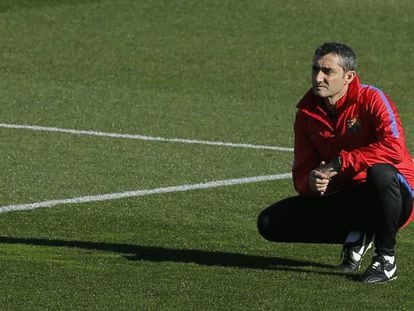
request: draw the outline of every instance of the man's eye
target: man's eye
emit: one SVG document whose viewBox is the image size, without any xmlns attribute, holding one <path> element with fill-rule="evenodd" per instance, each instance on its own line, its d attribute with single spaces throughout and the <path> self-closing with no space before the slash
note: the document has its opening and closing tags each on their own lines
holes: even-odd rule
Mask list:
<svg viewBox="0 0 414 311">
<path fill-rule="evenodd" d="M 333 70 L 330 68 L 326 68 L 314 66 L 312 68 L 313 73 L 316 73 L 320 71 L 327 75 L 329 75 L 333 73 Z"/>
</svg>

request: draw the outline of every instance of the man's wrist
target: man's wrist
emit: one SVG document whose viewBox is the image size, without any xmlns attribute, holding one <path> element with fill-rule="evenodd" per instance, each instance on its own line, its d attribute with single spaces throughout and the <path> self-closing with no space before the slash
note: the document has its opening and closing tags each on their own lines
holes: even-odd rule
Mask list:
<svg viewBox="0 0 414 311">
<path fill-rule="evenodd" d="M 337 172 L 339 172 L 342 167 L 342 160 L 340 156 L 336 157 L 332 162 L 332 165 L 333 169 Z"/>
</svg>

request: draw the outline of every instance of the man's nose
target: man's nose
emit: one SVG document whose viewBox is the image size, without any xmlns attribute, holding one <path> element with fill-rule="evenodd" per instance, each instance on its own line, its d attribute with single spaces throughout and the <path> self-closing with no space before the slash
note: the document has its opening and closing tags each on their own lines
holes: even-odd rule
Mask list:
<svg viewBox="0 0 414 311">
<path fill-rule="evenodd" d="M 321 71 L 319 71 L 315 73 L 315 77 L 314 78 L 316 82 L 323 82 L 325 77 L 324 73 Z"/>
</svg>

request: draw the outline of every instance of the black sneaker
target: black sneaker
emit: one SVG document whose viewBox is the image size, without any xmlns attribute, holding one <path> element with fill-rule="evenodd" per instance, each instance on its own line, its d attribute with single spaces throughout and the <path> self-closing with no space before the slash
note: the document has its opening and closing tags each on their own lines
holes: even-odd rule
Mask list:
<svg viewBox="0 0 414 311">
<path fill-rule="evenodd" d="M 344 244 L 342 252 L 342 260 L 341 264 L 336 268 L 344 272 L 355 272 L 360 269 L 363 257 L 372 246 L 374 237 L 372 234 L 364 234 L 357 242 Z"/>
<path fill-rule="evenodd" d="M 397 277 L 396 268 L 397 270 L 396 262 L 392 263 L 388 261 L 381 255 L 374 255 L 373 259 L 371 264 L 363 274 L 360 280 L 365 283 L 384 283 L 396 279 Z"/>
</svg>

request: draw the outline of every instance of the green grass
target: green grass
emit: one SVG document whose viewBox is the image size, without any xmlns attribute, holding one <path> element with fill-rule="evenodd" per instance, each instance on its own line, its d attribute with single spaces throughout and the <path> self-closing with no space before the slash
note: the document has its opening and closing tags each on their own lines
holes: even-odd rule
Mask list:
<svg viewBox="0 0 414 311">
<path fill-rule="evenodd" d="M 344 41 L 354 48 L 359 57 L 362 82 L 383 88 L 396 103 L 405 126 L 408 146 L 414 153 L 412 100 L 413 62 L 409 56 L 414 52 L 412 12 L 414 8 L 412 1 L 311 1 L 196 1 L 184 0 L 164 1 L 101 0 L 51 1 L 3 0 L 0 5 L 0 123 L 26 124 L 121 133 L 291 147 L 293 143 L 292 126 L 296 103 L 309 87 L 311 57 L 316 46 L 325 41 Z M 412 225 L 401 231 L 398 240 L 399 279 L 383 286 L 366 286 L 332 269 L 339 259 L 340 245 L 275 244 L 263 240 L 256 231 L 256 218 L 261 209 L 278 199 L 295 194 L 290 179 L 203 190 L 156 195 L 101 202 L 65 205 L 50 208 L 0 214 L 0 262 L 2 269 L 0 306 L 5 310 L 376 310 L 412 310 L 414 242 Z M 2 167 L 0 190 L 0 206 L 67 198 L 289 172 L 293 154 L 285 152 L 95 137 L 0 128 L 0 152 Z"/>
</svg>

